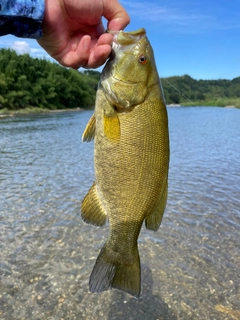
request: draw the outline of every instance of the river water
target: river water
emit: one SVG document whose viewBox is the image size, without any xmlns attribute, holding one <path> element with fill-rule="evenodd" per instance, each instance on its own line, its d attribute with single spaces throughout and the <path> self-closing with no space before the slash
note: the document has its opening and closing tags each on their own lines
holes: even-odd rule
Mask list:
<svg viewBox="0 0 240 320">
<path fill-rule="evenodd" d="M 79 213 L 81 201 L 94 180 L 93 163 L 93 143 L 81 143 L 81 135 L 87 122 L 91 115 L 91 111 L 47 114 L 4 118 L 0 119 L 0 320 L 40 320 L 44 319 L 61 320 L 87 319 L 178 320 L 203 319 L 209 320 L 240 319 L 240 110 L 234 109 L 207 107 L 168 108 L 171 145 L 171 158 L 169 180 L 169 195 L 167 207 L 160 229 L 155 233 L 147 230 L 143 226 L 139 239 L 139 247 L 142 269 L 142 292 L 139 300 L 117 290 L 95 294 L 88 292 L 88 280 L 97 255 L 108 235 L 108 226 L 97 228 L 82 222 Z"/>
</svg>

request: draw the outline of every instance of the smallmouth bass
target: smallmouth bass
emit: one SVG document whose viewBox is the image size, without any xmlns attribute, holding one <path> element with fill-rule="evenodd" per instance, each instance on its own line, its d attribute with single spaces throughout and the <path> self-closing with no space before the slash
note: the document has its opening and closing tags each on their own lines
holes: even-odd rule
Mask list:
<svg viewBox="0 0 240 320">
<path fill-rule="evenodd" d="M 103 226 L 108 218 L 110 225 L 110 234 L 97 259 L 91 274 L 89 284 L 90 291 L 99 292 L 113 288 L 125 291 L 138 298 L 141 290 L 141 277 L 140 262 L 137 241 L 143 221 L 145 221 L 146 228 L 157 231 L 161 223 L 167 200 L 169 157 L 169 145 L 168 122 L 166 107 L 160 80 L 156 68 L 153 51 L 143 28 L 133 32 L 113 32 L 114 42 L 112 53 L 103 70 L 97 92 L 95 110 L 83 134 L 82 141 L 90 141 L 94 139 L 94 157 L 95 181 L 82 203 L 81 210 L 82 219 L 86 222 L 98 226 Z"/>
</svg>

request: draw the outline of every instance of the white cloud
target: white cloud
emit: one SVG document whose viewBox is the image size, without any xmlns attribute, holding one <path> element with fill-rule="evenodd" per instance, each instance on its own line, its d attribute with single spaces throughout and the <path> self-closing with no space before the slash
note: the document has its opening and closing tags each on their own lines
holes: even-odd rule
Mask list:
<svg viewBox="0 0 240 320">
<path fill-rule="evenodd" d="M 143 18 L 147 20 L 165 22 L 181 24 L 185 21 L 192 21 L 197 19 L 210 18 L 210 17 L 198 13 L 198 14 L 195 13 L 180 7 L 174 6 L 159 5 L 159 4 L 153 2 L 149 3 L 145 2 L 129 2 L 125 0 L 120 1 L 126 8 L 131 15 L 135 15 L 142 19 Z"/>
<path fill-rule="evenodd" d="M 26 53 L 36 58 L 49 58 L 47 54 L 36 42 L 35 47 L 35 48 L 31 46 L 32 44 L 31 42 L 29 43 L 25 41 L 14 41 L 9 47 L 14 50 L 19 54 L 26 54 Z"/>
<path fill-rule="evenodd" d="M 9 47 L 14 50 L 19 54 L 24 54 L 26 53 L 31 54 L 35 56 L 39 56 L 38 55 L 42 56 L 45 51 L 41 48 L 34 48 L 29 45 L 30 44 L 25 41 L 14 41 L 14 43 Z"/>
<path fill-rule="evenodd" d="M 29 54 L 31 53 L 31 49 L 28 43 L 24 41 L 16 41 L 12 44 L 11 49 L 15 50 L 18 54 L 23 54 L 27 53 Z"/>
<path fill-rule="evenodd" d="M 25 54 L 25 53 L 29 54 L 32 58 L 47 59 L 53 61 L 53 60 L 42 47 L 38 44 L 36 40 L 32 39 L 20 39 L 15 37 L 11 35 L 6 35 L 8 36 L 4 36 L 0 37 L 0 49 L 3 48 L 9 48 L 16 51 L 19 54 Z"/>
<path fill-rule="evenodd" d="M 158 23 L 158 25 L 168 26 L 171 30 L 178 31 L 184 30 L 190 32 L 192 30 L 188 28 L 194 28 L 194 30 L 205 30 L 212 26 L 216 23 L 215 17 L 209 14 L 204 14 L 195 9 L 191 8 L 187 9 L 180 5 L 182 3 L 171 5 L 169 2 L 168 5 L 162 5 L 158 3 L 154 2 L 140 2 L 121 0 L 121 4 L 125 7 L 130 16 L 136 17 L 140 20 L 150 21 L 153 22 Z"/>
<path fill-rule="evenodd" d="M 15 50 L 18 54 L 23 54 L 27 53 L 30 54 L 32 50 L 31 49 L 31 48 L 27 42 L 23 41 L 15 41 L 11 47 L 11 49 Z"/>
<path fill-rule="evenodd" d="M 236 29 L 240 29 L 240 25 L 238 24 L 234 25 L 227 25 L 221 26 L 220 25 L 219 30 L 229 30 Z"/>
</svg>

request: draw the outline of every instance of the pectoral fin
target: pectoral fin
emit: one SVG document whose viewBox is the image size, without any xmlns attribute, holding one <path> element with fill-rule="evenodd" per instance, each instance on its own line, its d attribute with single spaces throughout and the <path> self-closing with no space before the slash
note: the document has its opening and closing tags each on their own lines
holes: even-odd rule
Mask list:
<svg viewBox="0 0 240 320">
<path fill-rule="evenodd" d="M 164 190 L 155 207 L 151 214 L 145 219 L 145 222 L 146 228 L 155 231 L 157 231 L 161 223 L 164 212 L 166 206 L 168 191 L 168 182 L 166 182 L 165 185 Z"/>
<path fill-rule="evenodd" d="M 110 141 L 115 142 L 115 143 L 120 141 L 120 123 L 119 118 L 117 112 L 115 112 L 109 116 L 105 114 L 104 115 L 104 134 Z"/>
<path fill-rule="evenodd" d="M 107 218 L 107 214 L 102 206 L 101 202 L 97 193 L 96 185 L 94 182 L 93 184 L 83 201 L 81 207 L 81 216 L 84 222 L 94 225 L 99 226 L 101 226 L 105 224 Z"/>
<path fill-rule="evenodd" d="M 89 142 L 93 140 L 95 135 L 96 121 L 95 115 L 93 114 L 88 123 L 83 133 L 82 137 L 82 141 L 85 142 Z"/>
</svg>

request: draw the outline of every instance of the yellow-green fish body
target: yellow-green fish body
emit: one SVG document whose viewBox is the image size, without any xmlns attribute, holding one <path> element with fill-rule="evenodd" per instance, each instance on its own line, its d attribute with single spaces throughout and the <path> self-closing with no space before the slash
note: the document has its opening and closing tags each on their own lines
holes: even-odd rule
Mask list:
<svg viewBox="0 0 240 320">
<path fill-rule="evenodd" d="M 90 291 L 98 292 L 112 288 L 116 288 L 128 292 L 137 297 L 139 296 L 141 284 L 140 263 L 137 245 L 137 241 L 142 224 L 144 220 L 147 228 L 155 231 L 159 228 L 167 201 L 167 195 L 169 156 L 169 145 L 167 113 L 159 77 L 156 68 L 152 49 L 144 29 L 133 32 L 115 32 L 114 37 L 115 42 L 112 56 L 104 68 L 97 93 L 96 100 L 95 112 L 83 134 L 83 140 L 88 141 L 94 138 L 94 157 L 96 181 L 83 201 L 81 210 L 83 221 L 97 225 L 103 225 L 108 218 L 110 225 L 110 235 L 98 257 L 90 278 Z"/>
</svg>

